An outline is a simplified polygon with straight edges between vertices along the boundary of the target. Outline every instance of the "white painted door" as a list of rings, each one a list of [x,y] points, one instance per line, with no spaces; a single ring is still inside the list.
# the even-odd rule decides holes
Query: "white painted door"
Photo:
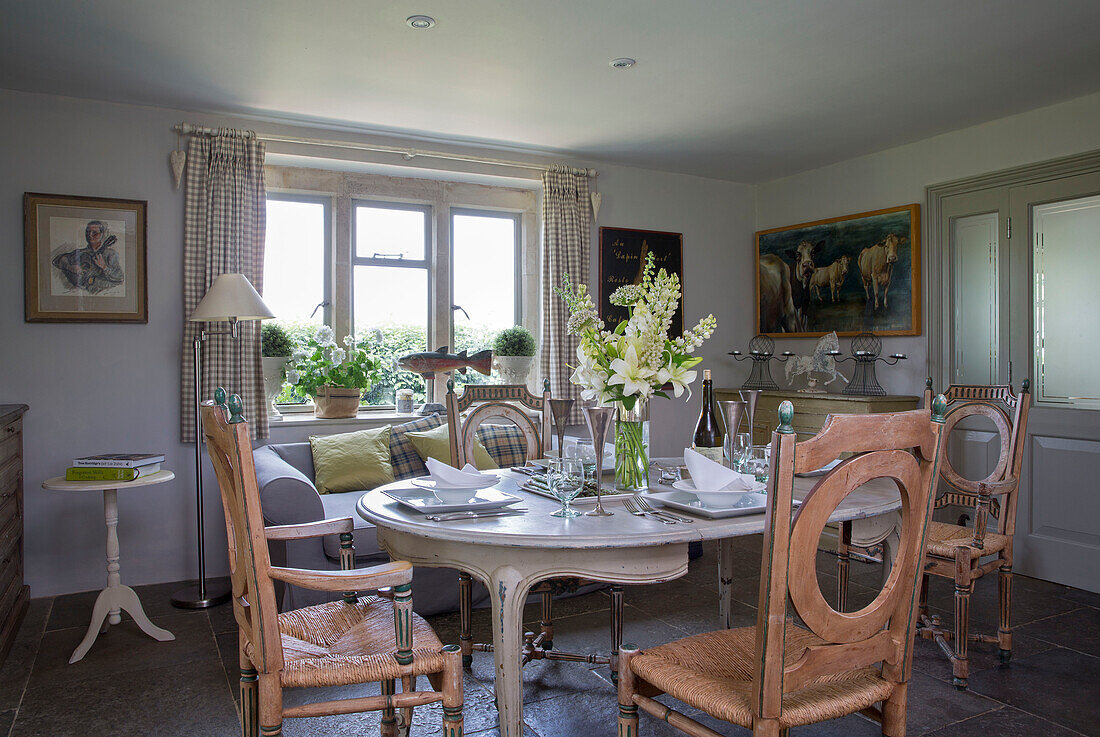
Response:
[[[1100,593],[1100,174],[1094,173],[1012,188],[1009,193],[1009,211],[1014,230],[1011,245],[1010,359],[1017,370],[1016,383],[1026,374],[1031,377],[1033,397],[1025,448],[1015,540],[1016,571]]]
[[[943,366],[932,367],[937,389],[950,384],[1011,384],[1018,393],[1024,378],[1031,380],[1032,402],[1018,502],[1014,560],[1016,572],[1100,592],[1100,174],[1093,173],[1022,186],[1001,186],[943,198],[938,226],[945,292],[949,306],[944,317]],[[981,478],[993,468],[998,456],[997,434],[984,418],[972,418],[953,432],[947,449],[953,464],[966,478]]]

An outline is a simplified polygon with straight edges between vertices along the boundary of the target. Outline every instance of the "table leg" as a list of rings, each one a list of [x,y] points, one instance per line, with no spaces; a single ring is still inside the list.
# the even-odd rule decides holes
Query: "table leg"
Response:
[[[725,629],[730,629],[732,625],[732,587],[734,563],[733,538],[723,538],[718,541],[718,562],[720,626]]]
[[[882,556],[883,560],[882,573],[882,583],[885,585],[897,556],[898,549],[900,545],[900,515],[898,515],[897,524],[882,542],[883,549]]]
[[[517,570],[507,565],[494,570],[491,575],[490,587],[492,605],[496,703],[498,711],[500,737],[523,737],[522,699],[523,695],[521,657],[522,612],[529,586]]]
[[[107,532],[106,541],[107,587],[101,591],[94,605],[91,621],[85,636],[71,656],[69,663],[75,663],[84,657],[99,634],[106,631],[110,625],[120,624],[122,609],[128,612],[141,630],[158,641],[175,640],[173,634],[152,624],[143,610],[136,594],[131,587],[120,585],[120,552],[117,530],[118,519],[117,490],[107,488],[104,492],[104,513]]]

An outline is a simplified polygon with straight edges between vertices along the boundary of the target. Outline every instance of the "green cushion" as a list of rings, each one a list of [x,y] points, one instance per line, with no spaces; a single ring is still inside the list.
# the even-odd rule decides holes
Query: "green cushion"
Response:
[[[314,464],[315,486],[320,494],[370,490],[380,485],[393,482],[394,478],[389,451],[390,425],[382,427],[335,435],[309,437]]]
[[[422,459],[432,458],[450,465],[451,461],[449,442],[449,426],[445,424],[432,430],[421,432],[408,432],[407,436]],[[498,466],[481,442],[475,438],[473,457],[473,465],[480,470],[496,469]]]

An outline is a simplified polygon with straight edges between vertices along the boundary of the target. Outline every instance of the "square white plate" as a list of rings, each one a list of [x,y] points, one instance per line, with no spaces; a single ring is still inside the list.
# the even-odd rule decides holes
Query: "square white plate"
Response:
[[[642,495],[646,500],[655,500],[668,507],[692,513],[703,517],[715,519],[754,514],[764,512],[767,500],[766,494],[750,493],[744,496],[739,503],[731,507],[721,508],[708,506],[702,503],[694,493],[676,490],[674,491],[652,492]]]
[[[462,503],[447,503],[440,500],[429,490],[416,488],[384,490],[381,492],[408,508],[421,513],[432,514],[443,512],[484,510],[499,508],[521,501],[520,497],[495,489],[478,490],[469,501]]]

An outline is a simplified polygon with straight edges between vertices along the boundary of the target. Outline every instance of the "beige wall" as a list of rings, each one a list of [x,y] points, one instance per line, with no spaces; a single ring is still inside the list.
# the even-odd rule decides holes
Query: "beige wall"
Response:
[[[921,203],[923,216],[926,186],[1021,165],[1100,149],[1100,93],[1059,104],[989,122],[759,185],[756,189],[756,226],[758,230],[913,203]],[[919,393],[929,372],[926,336],[884,339],[884,353],[905,352],[910,358],[895,367],[879,367],[878,379],[891,393]],[[790,339],[778,342],[779,349],[805,353],[813,341]],[[929,247],[927,221],[922,228],[922,247]],[[841,339],[842,351],[847,351],[847,339]]]

